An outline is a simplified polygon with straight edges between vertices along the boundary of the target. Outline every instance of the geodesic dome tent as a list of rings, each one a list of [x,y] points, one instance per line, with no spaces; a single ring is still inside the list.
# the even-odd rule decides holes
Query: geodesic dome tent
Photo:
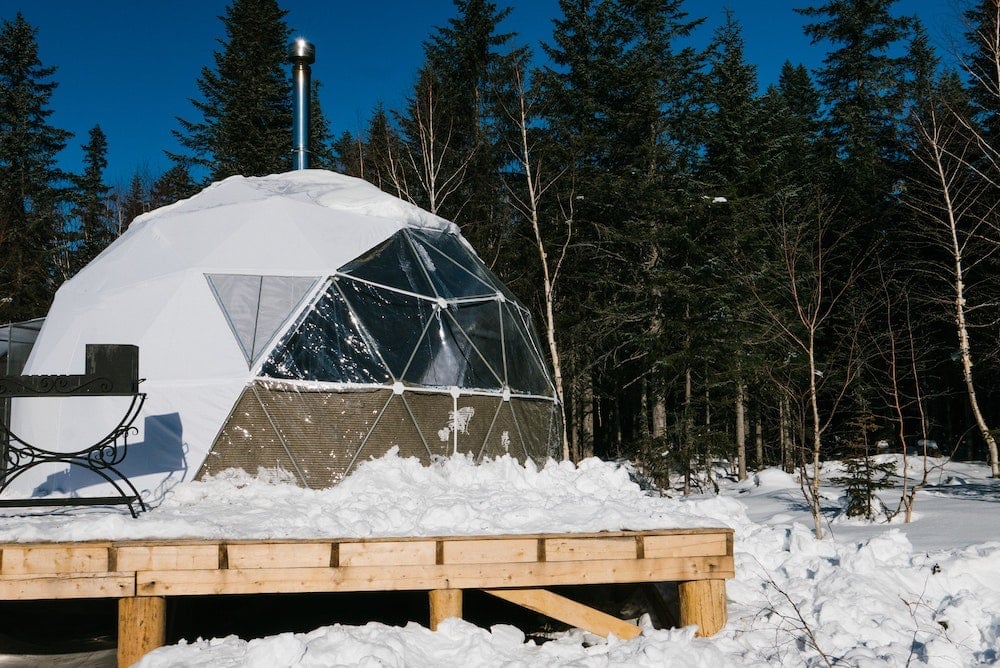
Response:
[[[85,343],[131,343],[139,346],[141,386],[148,397],[123,470],[154,498],[171,482],[238,467],[254,472],[260,467],[285,469],[306,487],[333,485],[360,461],[398,447],[400,454],[429,459],[464,451],[479,458],[504,454],[540,461],[554,453],[560,429],[552,382],[527,310],[481,262],[453,224],[387,194],[361,180],[315,169],[257,178],[233,177],[212,185],[194,197],[138,217],[123,236],[59,290],[24,372],[28,374],[74,373],[82,366]],[[120,414],[120,398],[89,398],[18,404],[14,412],[14,430],[36,443],[54,443],[71,450]],[[93,483],[73,472],[30,482],[33,492],[72,491]]]

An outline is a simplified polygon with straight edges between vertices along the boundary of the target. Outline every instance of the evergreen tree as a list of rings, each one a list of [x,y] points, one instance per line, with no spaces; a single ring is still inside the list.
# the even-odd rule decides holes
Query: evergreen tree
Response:
[[[149,178],[141,172],[137,170],[130,179],[127,188],[118,188],[111,198],[116,226],[116,232],[120,237],[135,218],[153,209],[150,194]],[[184,169],[182,165],[179,169]]]
[[[847,439],[849,450],[843,463],[844,471],[843,475],[832,477],[831,482],[843,486],[846,499],[845,509],[847,517],[861,517],[873,521],[886,512],[886,507],[878,495],[878,491],[893,488],[897,465],[892,461],[880,461],[876,456],[878,451],[872,437],[878,430],[877,420],[866,399],[861,395],[856,402],[858,409],[855,416],[849,420]]]
[[[745,61],[741,28],[730,10],[723,25],[715,32],[704,96],[708,110],[704,133],[705,159],[699,180],[705,184],[704,206],[700,207],[699,260],[689,264],[696,271],[688,278],[699,296],[691,304],[698,313],[704,350],[703,360],[699,365],[712,375],[703,382],[714,387],[712,412],[732,417],[740,478],[746,475],[746,416],[748,405],[748,383],[760,388],[766,366],[771,362],[760,344],[766,338],[759,327],[749,326],[748,310],[751,299],[737,270],[741,264],[730,260],[741,253],[745,239],[760,235],[762,205],[774,183],[763,178],[769,157],[764,148],[772,137],[769,119],[762,114],[762,103],[758,97],[756,68]]]
[[[361,136],[345,131],[332,143],[331,147],[334,158],[334,170],[344,174],[360,178],[365,178],[365,145]]]
[[[746,62],[744,56],[744,43],[739,25],[731,10],[726,12],[726,21],[715,33],[705,96],[710,109],[705,130],[706,169],[707,185],[717,194],[730,198],[759,192],[760,187],[756,172],[760,167],[760,143],[764,138],[759,131],[762,119],[759,112],[759,102],[756,97],[757,85],[756,67]]]
[[[203,99],[191,101],[203,120],[193,121],[177,118],[181,128],[173,133],[189,154],[167,154],[185,166],[205,168],[212,182],[233,175],[257,176],[287,171],[291,168],[292,101],[287,52],[291,32],[285,22],[286,10],[280,9],[276,0],[233,0],[221,18],[225,27],[226,39],[221,42],[223,49],[214,53],[215,68],[203,67],[197,85]]]
[[[820,335],[816,349],[857,353],[859,359],[871,355],[870,340],[858,340],[858,348],[844,348],[845,332],[860,328],[879,329],[870,323],[858,323],[857,319],[872,317],[872,295],[880,294],[881,284],[871,262],[866,266],[855,266],[855,258],[878,258],[892,265],[905,256],[902,239],[911,218],[900,204],[900,186],[907,173],[906,120],[914,103],[913,87],[919,65],[909,49],[916,25],[915,18],[892,13],[897,0],[829,0],[821,6],[800,11],[814,21],[804,27],[814,43],[827,42],[831,47],[816,75],[826,111],[823,126],[824,140],[832,146],[830,167],[822,193],[836,197],[835,222],[842,230],[851,229],[854,253],[840,258],[845,263],[825,267],[834,289],[852,272],[856,279],[842,302],[842,311]],[[830,369],[851,369],[851,362],[847,359],[829,361]],[[864,391],[845,394],[846,398],[877,393],[877,388],[866,384]],[[873,370],[856,378],[855,383],[882,376]],[[834,431],[843,416],[834,415]]]
[[[380,102],[370,120],[366,133],[366,141],[361,150],[360,158],[362,162],[360,166],[365,179],[373,183],[381,189],[403,199],[407,198],[410,191],[407,180],[408,169],[404,163],[405,149],[401,138],[391,122],[384,108]]]
[[[965,35],[970,51],[963,56],[964,69],[969,80],[969,88],[974,109],[973,116],[982,129],[983,135],[995,145],[999,143],[997,137],[1000,132],[1000,116],[997,109],[997,102],[1000,98],[1000,74],[997,67],[997,59],[1000,55],[1000,7],[995,0],[976,0],[962,13],[968,29]]]
[[[687,19],[678,2],[641,2],[637,0],[563,1],[552,44],[543,46],[553,66],[543,68],[533,77],[546,123],[546,162],[565,170],[547,217],[554,221],[572,219],[574,257],[562,280],[566,293],[560,312],[572,322],[561,330],[569,339],[559,345],[566,352],[568,391],[581,398],[572,419],[583,433],[574,436],[583,450],[591,437],[597,454],[619,455],[650,430],[642,403],[658,402],[664,391],[648,374],[678,352],[662,350],[663,332],[683,316],[684,289],[666,277],[681,262],[685,250],[672,243],[683,236],[680,229],[694,195],[693,168],[700,154],[696,141],[700,104],[702,53],[678,46],[700,22]],[[589,411],[594,415],[593,434],[589,433]]]
[[[770,86],[762,99],[762,126],[767,139],[760,158],[761,177],[767,192],[777,193],[817,186],[826,181],[824,173],[828,172],[832,156],[831,144],[821,137],[821,97],[804,65],[794,65],[787,60],[782,67],[777,84]]]
[[[149,189],[149,209],[161,207],[192,196],[198,192],[198,188],[192,178],[188,169],[183,165],[177,165],[173,166],[153,182]]]
[[[45,315],[58,281],[57,263],[60,255],[60,243],[65,221],[61,212],[67,197],[60,184],[66,176],[56,165],[56,158],[72,134],[48,123],[50,98],[57,84],[51,80],[56,68],[43,66],[38,57],[36,31],[19,12],[13,20],[4,20],[0,26],[0,322],[24,320]]]
[[[332,170],[337,163],[334,152],[332,136],[328,121],[319,102],[319,91],[322,84],[317,80],[311,80],[309,143],[309,168]]]
[[[804,30],[814,43],[828,41],[832,46],[816,76],[829,113],[825,126],[826,135],[837,148],[841,160],[834,187],[842,196],[842,208],[846,216],[866,218],[870,231],[883,234],[896,212],[892,198],[897,181],[902,177],[905,147],[899,142],[912,95],[913,65],[906,48],[914,26],[913,18],[893,16],[891,9],[897,0],[829,0],[821,6],[797,11],[817,21],[805,26]]]
[[[506,164],[514,130],[513,120],[506,113],[515,95],[513,67],[524,58],[525,50],[511,46],[512,34],[498,32],[499,26],[510,13],[510,8],[498,9],[496,3],[486,0],[454,0],[457,13],[424,44],[425,59],[406,112],[399,116],[401,133],[406,143],[411,176],[408,180],[412,199],[460,225],[464,234],[488,264],[495,264],[509,220],[509,211],[499,205],[505,196],[501,173]]]
[[[99,126],[94,126],[89,132],[89,141],[83,146],[84,154],[84,170],[81,175],[73,177],[74,189],[72,215],[76,220],[78,226],[70,256],[70,271],[74,274],[93,259],[115,238],[108,205],[108,198],[111,188],[104,183],[104,172],[107,166],[107,137]]]

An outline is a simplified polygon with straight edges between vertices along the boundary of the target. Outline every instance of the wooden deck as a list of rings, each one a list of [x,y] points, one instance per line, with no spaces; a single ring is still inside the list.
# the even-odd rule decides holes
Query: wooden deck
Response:
[[[734,577],[733,532],[729,529],[679,529],[631,532],[380,539],[269,540],[149,540],[0,544],[0,600],[118,598],[118,664],[127,667],[147,652],[164,644],[166,597],[196,595],[425,590],[430,592],[430,627],[434,630],[442,619],[462,616],[462,589],[478,589],[594,633],[629,638],[641,633],[637,626],[544,589],[560,585],[660,582],[679,582],[680,625],[697,625],[699,636],[714,635],[726,622],[725,579]]]

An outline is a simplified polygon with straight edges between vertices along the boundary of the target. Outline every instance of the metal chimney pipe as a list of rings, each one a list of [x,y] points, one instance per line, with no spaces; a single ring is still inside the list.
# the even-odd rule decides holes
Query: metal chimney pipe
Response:
[[[293,170],[309,169],[310,100],[311,88],[311,65],[315,60],[315,47],[304,38],[300,37],[295,39],[290,46],[290,59],[292,63],[293,89]]]

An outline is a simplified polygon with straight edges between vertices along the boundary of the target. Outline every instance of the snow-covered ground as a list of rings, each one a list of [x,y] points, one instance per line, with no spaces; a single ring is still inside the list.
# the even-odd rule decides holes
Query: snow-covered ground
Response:
[[[411,666],[803,666],[968,666],[1000,663],[1000,481],[989,478],[986,466],[933,459],[928,485],[917,494],[913,520],[872,523],[846,519],[836,490],[827,488],[825,540],[816,540],[798,482],[780,470],[768,469],[741,483],[723,480],[721,494],[671,498],[644,493],[622,467],[590,459],[576,466],[552,462],[538,469],[504,459],[476,466],[461,456],[427,467],[392,454],[367,463],[336,488],[318,491],[301,490],[275,474],[254,478],[238,473],[176,486],[160,506],[134,520],[121,511],[85,509],[23,517],[6,510],[0,517],[0,541],[107,539],[161,537],[347,537],[592,531],[726,525],[735,529],[736,578],[728,582],[729,624],[712,639],[693,638],[693,629],[654,630],[644,618],[645,632],[634,640],[601,639],[576,630],[542,643],[527,639],[521,630],[505,624],[483,629],[461,620],[447,620],[436,633],[416,624],[396,628],[375,622],[362,626],[333,625],[302,634],[287,633],[265,638],[192,639],[149,653],[140,664],[144,668],[175,666]],[[882,497],[895,509],[900,491],[886,490]],[[919,479],[924,460],[910,458],[911,471]],[[837,475],[835,464],[824,475]]]

